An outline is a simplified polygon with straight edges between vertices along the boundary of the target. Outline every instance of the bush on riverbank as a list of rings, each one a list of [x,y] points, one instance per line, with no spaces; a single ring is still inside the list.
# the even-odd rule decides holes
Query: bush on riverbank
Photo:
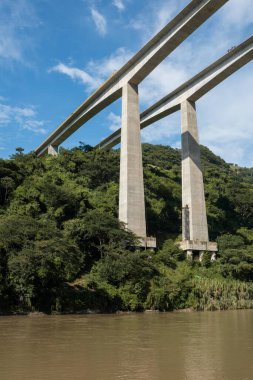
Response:
[[[192,264],[185,262],[176,262],[176,269],[157,261],[156,254],[150,255],[132,252],[124,255],[108,255],[105,260],[100,261],[91,273],[74,282],[69,288],[67,293],[63,293],[62,303],[60,311],[72,312],[76,311],[95,310],[102,312],[129,311],[142,311],[146,309],[154,310],[167,311],[189,308],[196,310],[221,310],[253,308],[253,282],[244,282],[228,278],[223,278],[219,273],[223,264],[218,262],[208,268],[203,267],[198,263]]]

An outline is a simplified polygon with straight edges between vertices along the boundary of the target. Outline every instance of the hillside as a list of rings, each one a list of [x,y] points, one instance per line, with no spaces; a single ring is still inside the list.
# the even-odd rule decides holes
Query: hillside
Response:
[[[103,311],[156,309],[167,310],[190,307],[201,310],[253,307],[253,170],[228,164],[205,147],[201,147],[210,237],[219,242],[219,256],[216,263],[211,264],[207,253],[202,264],[188,263],[173,242],[180,240],[181,224],[181,196],[180,151],[169,147],[143,144],[143,155],[148,235],[156,235],[159,248],[157,252],[133,252],[130,248],[136,238],[123,229],[117,218],[119,167],[119,151],[109,152],[90,150],[83,144],[78,148],[68,150],[62,149],[58,157],[39,158],[19,152],[9,160],[0,160],[0,312],[14,312],[40,310],[48,312],[72,312],[92,310]]]

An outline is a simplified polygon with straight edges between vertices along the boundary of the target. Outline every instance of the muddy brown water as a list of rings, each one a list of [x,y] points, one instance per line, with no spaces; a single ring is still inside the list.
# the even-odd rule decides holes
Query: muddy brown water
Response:
[[[193,313],[154,313],[107,315],[12,317],[0,317],[0,380],[111,380],[117,379],[128,380],[249,380],[253,380],[253,310],[238,311]]]

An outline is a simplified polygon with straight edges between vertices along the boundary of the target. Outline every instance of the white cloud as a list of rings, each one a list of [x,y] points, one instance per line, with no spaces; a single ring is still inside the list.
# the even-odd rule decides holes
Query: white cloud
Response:
[[[47,130],[45,127],[46,122],[41,120],[36,119],[37,114],[34,108],[30,107],[20,107],[12,106],[0,103],[0,127],[3,128],[9,127],[13,127],[17,125],[22,129],[31,131],[35,133],[46,134]]]
[[[77,81],[84,85],[87,91],[94,91],[108,76],[112,75],[114,71],[120,68],[132,55],[132,53],[123,48],[118,48],[115,53],[101,60],[93,61],[88,62],[87,66],[85,70],[70,66],[63,63],[58,64],[49,70],[49,72],[56,72],[64,74],[71,78],[72,80]]]
[[[167,95],[171,91],[175,89],[175,88],[186,80],[188,76],[187,72],[184,67],[178,66],[170,62],[164,62],[157,67],[143,82],[140,86],[140,99],[141,105],[145,108],[150,105],[157,101],[163,96]]]
[[[226,161],[237,163],[241,165],[253,165],[252,145],[253,121],[252,93],[253,79],[252,72],[253,66],[252,64],[244,68],[208,94],[197,103],[200,134],[200,141],[211,149],[216,153],[222,156]]]
[[[27,50],[31,48],[31,42],[32,38],[28,31],[37,27],[40,23],[33,6],[30,0],[15,0],[15,2],[7,0],[1,0],[0,5],[0,59],[5,60],[17,61],[19,62],[26,63],[25,56]]]
[[[92,90],[96,89],[99,85],[101,83],[99,79],[95,78],[90,75],[85,71],[74,67],[68,66],[62,63],[59,63],[59,64],[50,69],[49,72],[56,72],[64,74],[68,76],[73,80],[77,80],[78,81],[86,86],[88,90]]]
[[[103,36],[106,34],[107,30],[107,22],[105,18],[97,9],[93,8],[91,8],[91,15],[96,27],[97,31]]]
[[[252,0],[230,0],[228,4],[222,9],[222,20],[223,18],[224,25],[233,27],[238,28],[244,28],[248,25],[253,23]]]
[[[182,7],[182,2],[185,6],[187,1],[169,1],[160,0],[148,3],[146,10],[144,10],[138,15],[130,21],[129,27],[141,32],[141,37],[142,41],[146,41],[162,29],[176,14]]]
[[[31,132],[45,134],[47,133],[47,129],[44,128],[45,122],[43,121],[34,120],[30,119],[31,120],[27,119],[23,123],[21,119],[21,128],[24,129],[31,131]]]
[[[123,11],[125,9],[125,5],[123,1],[124,0],[113,0],[113,4],[118,10]]]
[[[107,119],[110,123],[109,128],[112,132],[114,132],[120,128],[121,128],[121,116],[114,114],[116,113],[110,112],[108,116],[107,115]]]
[[[161,142],[165,145],[172,145],[172,141],[177,140],[180,138],[180,123],[178,123],[178,115],[175,115],[170,118],[163,119],[156,123],[142,130],[141,134],[142,136],[142,140],[143,142],[154,143],[161,143]]]
[[[112,54],[110,56],[100,60],[94,61],[90,61],[88,64],[88,70],[97,75],[101,78],[105,79],[115,71],[122,67],[133,55],[134,54],[125,48],[122,47],[118,49]]]

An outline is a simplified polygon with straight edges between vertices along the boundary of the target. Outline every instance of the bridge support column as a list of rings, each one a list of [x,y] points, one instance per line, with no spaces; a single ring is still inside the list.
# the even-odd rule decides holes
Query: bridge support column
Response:
[[[47,152],[49,155],[56,156],[58,155],[58,146],[56,146],[50,145],[48,148],[48,152]]]
[[[129,83],[123,87],[122,100],[122,122],[121,143],[120,166],[120,180],[119,203],[119,220],[125,223],[127,229],[135,233],[140,239],[140,246],[147,246],[145,209],[143,171],[141,139],[140,130],[140,121],[139,104],[138,87]]]
[[[191,251],[192,252],[196,251],[200,254],[204,251],[217,251],[217,244],[209,242],[206,208],[204,190],[203,176],[201,168],[200,151],[195,103],[194,103],[187,100],[181,103],[181,124],[182,156],[182,231],[183,235],[182,239],[181,248],[186,251],[189,257]]]

